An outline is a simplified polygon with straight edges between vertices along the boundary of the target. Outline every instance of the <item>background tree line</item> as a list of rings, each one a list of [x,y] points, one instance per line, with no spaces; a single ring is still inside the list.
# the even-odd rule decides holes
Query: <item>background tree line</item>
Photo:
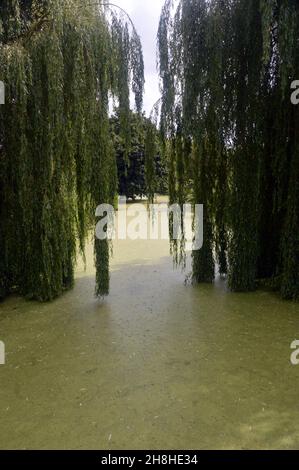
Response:
[[[146,139],[148,126],[152,126],[149,120],[144,115],[140,115],[136,113],[131,113],[130,144],[129,152],[127,155],[121,132],[119,114],[117,113],[110,119],[111,133],[115,148],[118,174],[118,193],[132,200],[148,196],[146,160]],[[151,137],[154,141],[153,172],[154,172],[154,193],[166,195],[168,190],[167,168],[159,148],[159,135],[158,130],[154,128],[153,134]]]

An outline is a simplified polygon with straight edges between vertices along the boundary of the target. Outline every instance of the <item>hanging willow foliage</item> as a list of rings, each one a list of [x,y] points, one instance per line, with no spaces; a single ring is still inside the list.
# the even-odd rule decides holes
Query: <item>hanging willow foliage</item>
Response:
[[[180,143],[171,152],[169,171],[170,199],[179,203],[182,186],[188,188],[190,178],[193,184],[190,194],[194,203],[204,203],[204,244],[201,251],[193,253],[193,277],[196,282],[213,281],[216,261],[221,274],[227,274],[230,288],[235,291],[249,291],[255,289],[258,281],[270,283],[278,288],[285,299],[299,299],[299,202],[298,198],[299,166],[298,135],[299,107],[290,103],[291,82],[299,78],[299,5],[297,0],[183,0],[176,2],[166,0],[162,11],[158,33],[159,64],[162,92],[161,119],[161,131],[169,149],[178,138]],[[180,140],[193,143],[185,151]]]
[[[6,104],[0,108],[0,298],[14,291],[30,298],[44,301],[53,299],[74,284],[74,267],[78,241],[82,255],[88,230],[97,222],[94,217],[96,207],[102,203],[114,202],[116,187],[116,163],[110,137],[108,110],[110,92],[118,98],[122,112],[125,139],[128,139],[126,128],[129,117],[129,88],[131,82],[136,96],[136,109],[141,110],[144,81],[142,51],[139,38],[135,30],[131,31],[128,21],[112,13],[112,22],[101,2],[83,2],[79,0],[4,0],[0,6],[0,78],[6,85]],[[109,294],[109,246],[107,241],[95,240],[96,296]]]

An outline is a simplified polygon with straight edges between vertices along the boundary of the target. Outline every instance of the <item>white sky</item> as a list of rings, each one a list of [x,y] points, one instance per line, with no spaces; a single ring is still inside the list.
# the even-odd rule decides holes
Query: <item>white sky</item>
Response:
[[[142,42],[145,66],[145,85],[144,106],[147,116],[151,111],[153,106],[160,97],[159,84],[159,79],[156,68],[156,40],[161,10],[165,0],[111,0],[111,2],[126,10],[132,19]]]

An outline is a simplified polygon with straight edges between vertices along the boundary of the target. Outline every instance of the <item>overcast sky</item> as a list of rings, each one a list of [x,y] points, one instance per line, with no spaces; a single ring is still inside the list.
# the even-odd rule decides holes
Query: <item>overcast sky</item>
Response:
[[[156,68],[156,40],[159,21],[161,10],[165,0],[111,0],[111,2],[126,10],[131,17],[141,38],[143,48],[145,67],[145,85],[144,108],[148,116],[156,101],[160,98],[158,74]]]

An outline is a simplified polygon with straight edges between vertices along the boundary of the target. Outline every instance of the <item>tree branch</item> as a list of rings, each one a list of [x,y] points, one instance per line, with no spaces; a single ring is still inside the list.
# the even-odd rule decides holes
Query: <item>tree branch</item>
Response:
[[[31,25],[30,29],[19,35],[11,39],[4,44],[10,45],[18,41],[22,42],[28,40],[35,34],[41,31],[43,26],[50,23],[48,16],[50,12],[45,12],[40,18]],[[122,13],[126,15],[133,29],[134,33],[138,36],[138,34],[134,24],[130,16],[124,9],[117,5],[112,3],[104,2],[105,3],[99,2],[91,3],[87,5],[94,6],[98,6],[118,8]]]

